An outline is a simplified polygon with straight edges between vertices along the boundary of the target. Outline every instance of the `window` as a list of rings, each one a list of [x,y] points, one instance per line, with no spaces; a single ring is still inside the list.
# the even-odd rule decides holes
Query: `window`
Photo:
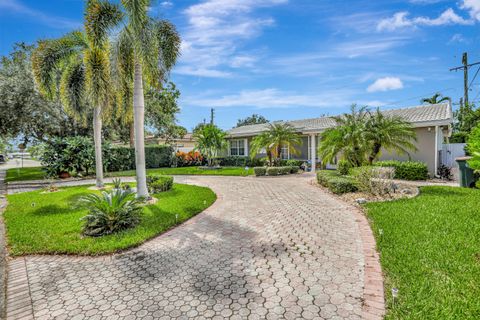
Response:
[[[290,159],[290,154],[289,149],[287,145],[283,145],[281,149],[281,159],[284,160]]]
[[[230,143],[230,155],[233,156],[245,156],[245,140],[243,139],[239,140],[231,140]]]

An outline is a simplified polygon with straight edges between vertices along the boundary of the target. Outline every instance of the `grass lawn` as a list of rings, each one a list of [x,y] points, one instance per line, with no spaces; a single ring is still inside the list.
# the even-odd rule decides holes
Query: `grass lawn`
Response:
[[[371,203],[366,205],[367,213],[371,220],[381,258],[382,267],[386,277],[385,285],[387,297],[388,309],[386,319],[480,319],[480,190],[446,187],[423,187],[419,196],[415,198],[381,203]],[[394,306],[391,295],[392,286],[399,288],[399,296]],[[383,235],[378,231],[383,229]]]
[[[32,180],[39,180],[44,179],[45,173],[42,169],[42,167],[26,167],[16,169],[18,168],[7,169],[5,182],[10,182],[17,181]]]
[[[72,207],[79,197],[93,191],[89,190],[87,186],[63,188],[57,192],[41,194],[44,190],[8,195],[8,206],[4,214],[10,254],[15,256],[29,254],[53,254],[57,253],[91,255],[110,253],[138,245],[151,238],[169,229],[175,225],[175,215],[178,214],[178,223],[186,220],[207,208],[216,200],[216,196],[209,188],[180,184],[174,184],[173,190],[154,195],[159,201],[155,204],[144,207],[144,211],[141,223],[136,227],[116,234],[95,238],[81,236],[82,217],[88,212],[84,209],[76,209]]]
[[[197,167],[187,167],[171,168],[165,168],[147,169],[147,173],[163,174],[168,175],[209,175],[232,176],[242,176],[253,175],[253,167],[247,170],[243,167],[224,167],[220,169],[212,170],[204,170]],[[7,171],[6,182],[24,181],[31,180],[39,180],[44,179],[44,171],[39,167],[30,167],[32,168],[9,169]],[[135,170],[130,170],[128,171],[110,172],[105,174],[106,177],[135,176]]]
[[[250,168],[246,171],[244,167],[223,167],[219,169],[211,170],[207,169],[207,170],[196,167],[182,167],[174,168],[169,167],[165,168],[147,169],[147,174],[175,175],[209,175],[232,176],[245,176],[253,174],[253,168]],[[135,176],[135,170],[130,170],[128,171],[110,172],[105,175],[107,176],[113,177],[126,176]]]

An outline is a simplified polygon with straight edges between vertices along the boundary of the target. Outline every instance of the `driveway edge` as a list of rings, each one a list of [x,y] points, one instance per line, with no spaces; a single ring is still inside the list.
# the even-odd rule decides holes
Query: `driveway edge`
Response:
[[[358,209],[354,210],[355,219],[359,229],[362,242],[365,267],[364,268],[364,297],[362,315],[362,319],[375,320],[381,320],[385,314],[384,284],[381,266],[378,253],[376,250],[376,242],[368,221],[364,213]]]

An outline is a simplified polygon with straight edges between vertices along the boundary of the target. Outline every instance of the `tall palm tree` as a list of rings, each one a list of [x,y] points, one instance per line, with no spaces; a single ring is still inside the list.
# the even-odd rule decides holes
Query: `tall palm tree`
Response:
[[[269,123],[267,131],[258,136],[253,139],[250,153],[252,158],[256,156],[262,149],[266,150],[270,165],[271,165],[275,162],[279,162],[280,158],[281,158],[282,148],[287,147],[290,153],[294,154],[298,154],[297,146],[302,144],[301,136],[297,133],[293,127],[287,123]]]
[[[119,23],[122,18],[122,13],[118,6],[102,0],[88,0],[86,4],[85,17],[85,32],[74,31],[58,39],[39,41],[38,46],[32,54],[32,67],[35,80],[41,92],[52,99],[56,98],[58,84],[60,88],[60,98],[66,109],[76,114],[80,114],[82,109],[86,106],[93,108],[93,125],[95,149],[96,173],[96,185],[99,189],[103,187],[102,138],[102,112],[111,105],[109,49],[109,29]],[[58,74],[62,75],[58,83]]]
[[[417,150],[413,142],[416,141],[416,135],[410,123],[405,121],[399,117],[391,117],[383,115],[377,107],[376,112],[370,114],[366,124],[365,139],[371,144],[370,151],[368,155],[368,161],[370,165],[380,154],[382,148],[388,151],[394,151],[401,155],[404,154],[408,154],[409,150],[413,151]]]
[[[360,166],[366,161],[365,156],[366,152],[369,148],[368,142],[365,136],[366,128],[366,119],[368,115],[367,107],[362,107],[357,110],[357,105],[352,105],[350,113],[332,118],[336,121],[336,126],[325,130],[322,135],[318,150],[318,154],[324,163],[332,162],[340,153],[344,160],[348,161],[354,167]]]
[[[133,83],[133,111],[137,188],[137,197],[149,197],[146,182],[146,176],[144,142],[144,116],[145,112],[143,84],[160,89],[167,77],[169,72],[176,62],[180,52],[180,37],[173,24],[164,20],[156,20],[148,16],[148,10],[151,0],[121,0],[128,19],[125,27],[117,37],[117,46],[122,54],[126,54],[132,62],[133,70],[125,74]]]
[[[444,96],[440,93],[435,93],[432,97],[420,99],[422,100],[420,102],[423,104],[435,104],[440,103],[446,101],[451,101],[451,98],[447,96]]]

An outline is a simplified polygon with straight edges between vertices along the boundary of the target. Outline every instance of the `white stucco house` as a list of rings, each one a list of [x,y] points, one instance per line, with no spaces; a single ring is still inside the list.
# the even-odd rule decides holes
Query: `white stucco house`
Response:
[[[416,145],[418,150],[415,152],[411,152],[409,156],[402,156],[385,152],[382,153],[381,160],[409,160],[426,162],[431,176],[435,175],[437,171],[436,169],[440,166],[442,145],[445,139],[451,135],[453,116],[451,104],[448,102],[430,105],[426,105],[381,111],[386,115],[393,116],[398,116],[411,123],[417,135],[417,140]],[[326,129],[336,125],[335,121],[330,117],[321,117],[298,120],[284,121],[295,128],[298,133],[302,135],[303,144],[297,148],[301,151],[298,156],[289,155],[287,147],[282,155],[283,159],[299,159],[311,162],[314,171],[316,164],[322,161],[317,157],[317,148],[322,132]],[[228,156],[249,156],[249,149],[252,139],[257,135],[267,130],[269,124],[258,124],[234,128],[228,131],[229,146],[228,151]],[[265,154],[259,156],[264,158]]]

